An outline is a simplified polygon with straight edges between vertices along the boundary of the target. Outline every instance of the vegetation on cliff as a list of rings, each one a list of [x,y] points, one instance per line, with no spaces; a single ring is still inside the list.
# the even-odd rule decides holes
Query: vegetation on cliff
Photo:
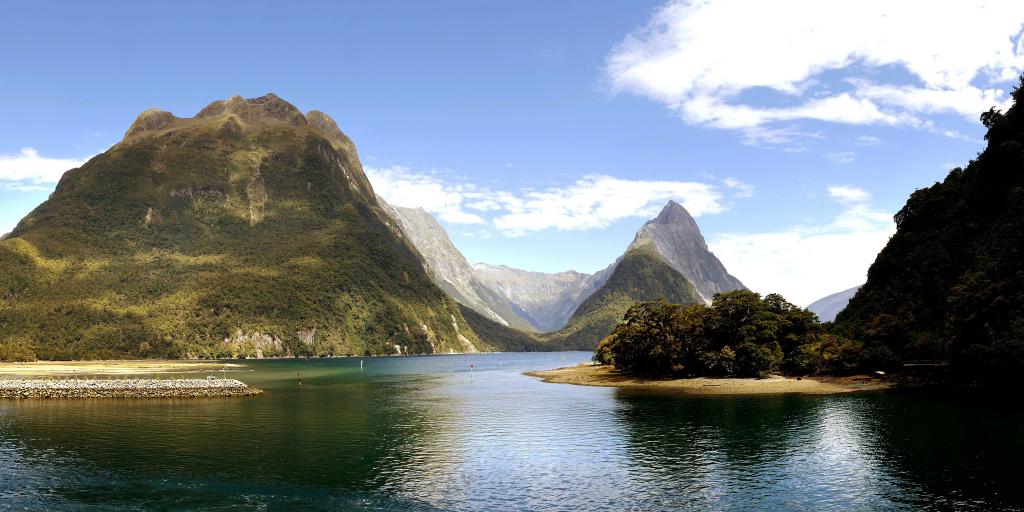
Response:
[[[891,356],[893,362],[917,360],[948,361],[955,376],[970,381],[992,382],[1012,378],[1024,370],[1024,110],[1024,86],[1013,91],[1014,105],[1004,114],[993,109],[980,117],[987,129],[987,148],[965,167],[953,169],[943,181],[915,192],[895,217],[897,231],[870,268],[867,281],[836,319],[836,331],[863,341],[868,349]]]
[[[617,264],[612,274],[604,285],[579,306],[563,329],[538,336],[544,344],[565,349],[592,350],[622,319],[628,309],[638,302],[661,300],[682,304],[693,304],[703,302],[693,285],[687,278],[674,269],[650,246],[642,245],[627,252]]]
[[[248,100],[237,97],[213,103],[190,120],[156,110],[143,113],[120,143],[63,176],[51,197],[28,215],[0,245],[0,358],[17,359],[153,358],[422,353],[489,349],[466,325],[457,304],[432,283],[413,248],[388,227],[352,144],[331,119],[320,112],[303,113],[274,95]]]

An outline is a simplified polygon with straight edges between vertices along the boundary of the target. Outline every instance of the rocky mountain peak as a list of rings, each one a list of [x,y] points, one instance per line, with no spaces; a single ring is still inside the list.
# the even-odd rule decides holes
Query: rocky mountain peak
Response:
[[[168,126],[174,122],[177,118],[172,114],[157,108],[152,108],[141,113],[136,119],[125,134],[124,138],[126,139],[144,132],[159,130]]]
[[[700,232],[696,222],[686,209],[680,204],[673,200],[669,200],[657,216],[646,224],[669,225],[676,225],[693,232],[700,236]]]
[[[311,110],[305,114],[306,120],[313,131],[327,139],[335,148],[348,151],[355,152],[355,148],[354,144],[341,130],[333,118],[323,112],[316,110]]]
[[[627,251],[651,246],[676,270],[692,282],[703,299],[710,302],[715,293],[745,288],[740,281],[728,273],[720,261],[709,251],[705,240],[695,220],[682,205],[674,201],[669,201],[656,218],[647,222],[639,229],[633,242]]]
[[[215,118],[233,114],[244,122],[249,123],[283,122],[295,126],[306,126],[307,122],[301,111],[293,105],[272,93],[256,98],[246,99],[236,95],[226,100],[216,100],[203,109],[196,115],[194,119],[204,119]]]

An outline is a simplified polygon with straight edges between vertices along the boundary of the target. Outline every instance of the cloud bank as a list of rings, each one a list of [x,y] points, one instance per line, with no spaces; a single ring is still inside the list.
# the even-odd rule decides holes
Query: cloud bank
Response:
[[[825,296],[864,283],[867,270],[896,229],[891,214],[875,209],[871,204],[871,195],[861,188],[850,186],[833,186],[828,188],[829,197],[841,205],[841,212],[825,225],[800,225],[772,232],[748,233],[724,233],[713,236],[709,245],[733,275],[738,277],[751,289],[763,293],[779,292],[794,303],[805,305]]]
[[[857,125],[907,126],[958,136],[954,131],[936,129],[930,114],[956,113],[972,120],[991,107],[1006,108],[1010,101],[1009,90],[1024,68],[1024,2],[1017,0],[983,1],[946,0],[827,2],[812,0],[784,0],[768,2],[754,0],[688,1],[676,0],[658,9],[647,25],[624,39],[606,58],[606,76],[612,90],[640,95],[661,102],[692,124],[744,131],[745,143],[806,143],[806,133],[785,123],[808,120]]]
[[[647,218],[655,216],[669,199],[678,200],[695,217],[723,212],[728,209],[727,199],[750,197],[754,192],[754,187],[731,177],[722,180],[721,184],[688,181],[624,179],[602,174],[586,175],[568,185],[543,189],[497,190],[462,181],[452,180],[445,174],[433,172],[417,172],[401,165],[382,168],[366,168],[367,174],[377,193],[390,203],[407,207],[421,207],[448,223],[488,225],[506,236],[520,236],[530,232],[549,230],[587,230],[604,228],[616,221],[633,217]]]
[[[85,163],[88,158],[82,159],[74,159],[52,158],[40,156],[37,150],[31,147],[21,149],[19,153],[13,154],[0,154],[0,190],[27,191],[42,191],[51,190],[58,181],[65,171],[78,167]]]

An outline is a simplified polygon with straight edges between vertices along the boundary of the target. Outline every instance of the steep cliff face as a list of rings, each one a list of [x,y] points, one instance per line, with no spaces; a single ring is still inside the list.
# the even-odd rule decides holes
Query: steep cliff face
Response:
[[[388,211],[400,226],[401,230],[424,258],[425,266],[436,284],[458,302],[478,312],[486,318],[505,326],[529,331],[537,330],[531,322],[519,315],[508,299],[489,288],[478,279],[475,270],[453,244],[444,228],[427,212],[420,208],[392,207],[378,198],[383,207]]]
[[[489,338],[511,340],[498,345],[527,347],[538,341],[540,347],[589,349],[608,333],[629,306],[637,302],[664,299],[684,302],[708,302],[716,293],[744,288],[741,282],[727,272],[722,264],[709,250],[695,221],[681,205],[671,200],[656,217],[643,225],[623,255],[603,270],[591,275],[577,272],[543,273],[480,263],[470,266],[448,237],[446,231],[430,214],[423,210],[387,207],[409,240],[422,255],[437,284],[463,305],[476,313],[469,320],[476,330],[489,332]],[[485,318],[515,330],[538,331],[545,334],[524,337],[483,323]],[[627,261],[628,267],[620,268]]]
[[[0,245],[0,342],[27,346],[44,358],[248,356],[450,352],[491,348],[466,326],[458,305],[432,283],[412,246],[387,225],[391,218],[379,207],[352,143],[329,117],[317,111],[306,114],[272,94],[250,100],[237,97],[213,102],[191,119],[156,110],[145,111],[120,143],[63,176],[51,197],[28,215]]]
[[[688,279],[695,287],[703,300],[709,303],[716,293],[746,288],[739,280],[728,273],[724,266],[709,249],[696,222],[683,206],[673,201],[669,201],[656,218],[649,221],[640,228],[630,248],[638,247],[648,243],[676,270]]]

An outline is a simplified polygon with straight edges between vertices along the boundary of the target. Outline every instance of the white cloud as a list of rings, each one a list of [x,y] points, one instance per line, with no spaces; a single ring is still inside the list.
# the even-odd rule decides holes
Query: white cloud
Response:
[[[874,136],[869,136],[865,135],[856,138],[855,144],[859,146],[876,146],[881,145],[883,141],[879,138]]]
[[[831,186],[826,189],[831,197],[842,203],[848,204],[855,203],[863,203],[870,200],[870,194],[862,188],[851,186]]]
[[[951,112],[973,119],[992,106],[1007,107],[1009,85],[1024,69],[1024,2],[1017,0],[982,1],[945,0],[833,2],[810,0],[781,0],[773,3],[753,0],[673,0],[658,10],[646,27],[630,35],[607,56],[606,73],[611,89],[649,97],[678,112],[689,123],[721,128],[749,130],[774,123],[813,120],[859,125],[900,125],[935,131],[928,114]],[[771,104],[754,104],[742,94],[749,91],[773,91],[779,100]],[[826,84],[826,72],[844,79]]]
[[[51,190],[58,181],[65,171],[81,166],[89,158],[79,159],[52,158],[40,156],[35,148],[22,148],[18,154],[0,154],[0,189],[16,191],[40,191]]]
[[[631,180],[602,175],[591,175],[578,180],[570,186],[559,188],[549,188],[542,191],[529,191],[504,204],[508,212],[493,219],[496,227],[507,234],[514,235],[549,229],[564,230],[581,230],[603,228],[615,221],[631,217],[654,217],[669,199],[678,199],[693,216],[725,212],[721,194],[710,184],[694,182]]]
[[[400,165],[386,168],[366,168],[366,172],[376,192],[391,204],[407,207],[421,207],[451,224],[487,224],[506,236],[519,236],[529,232],[549,230],[584,230],[604,228],[616,221],[632,217],[654,217],[670,198],[679,201],[695,217],[722,212],[727,209],[721,192],[715,185],[707,183],[664,180],[633,180],[598,174],[585,176],[566,186],[549,187],[544,189],[497,190],[464,182],[454,182],[437,172],[418,173]],[[733,197],[748,197],[754,191],[751,185],[729,178],[722,183],[734,192]]]
[[[811,141],[826,138],[821,132],[807,132],[791,126],[776,128],[767,128],[763,126],[755,126],[743,129],[742,143],[749,146],[767,148],[776,148],[788,152],[803,152],[808,150]]]
[[[843,151],[839,152],[828,152],[824,154],[825,158],[839,164],[847,164],[852,163],[855,159],[855,153],[848,151]]]
[[[841,212],[829,222],[822,225],[799,225],[776,231],[753,233],[723,233],[713,236],[709,245],[729,270],[753,290],[763,293],[778,292],[794,303],[806,305],[824,296],[864,283],[867,270],[895,230],[891,215],[873,208],[870,204],[870,194],[861,189],[847,186],[835,186],[828,189],[829,195],[843,205]]]
[[[738,198],[748,198],[753,196],[755,187],[753,185],[743,182],[731,177],[728,177],[722,180],[723,184],[728,188],[733,190],[733,197]]]
[[[448,184],[443,182],[437,173],[417,173],[404,166],[392,166],[384,168],[365,167],[365,172],[377,194],[393,205],[407,207],[421,207],[447,222],[463,224],[482,224],[486,222],[479,215],[465,211],[464,200],[473,187],[460,184]]]

